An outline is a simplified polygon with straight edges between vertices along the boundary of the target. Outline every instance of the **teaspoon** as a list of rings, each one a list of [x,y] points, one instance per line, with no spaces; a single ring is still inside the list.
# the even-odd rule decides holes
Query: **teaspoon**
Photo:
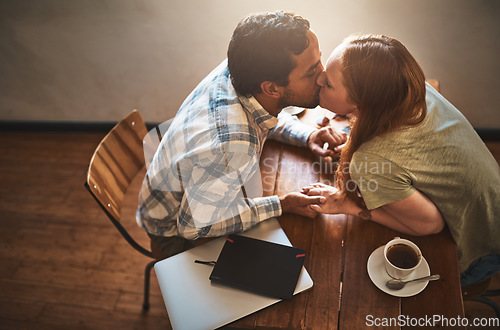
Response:
[[[440,274],[435,274],[437,275],[432,275],[406,281],[404,281],[396,279],[392,279],[386,282],[386,286],[390,289],[395,290],[399,290],[403,288],[406,284],[411,282],[428,280],[429,281],[436,280],[440,279]]]

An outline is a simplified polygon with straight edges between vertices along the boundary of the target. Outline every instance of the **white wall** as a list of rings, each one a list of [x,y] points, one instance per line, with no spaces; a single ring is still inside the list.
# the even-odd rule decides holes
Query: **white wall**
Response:
[[[420,62],[428,78],[440,79],[443,94],[462,111],[476,128],[500,128],[500,1],[492,0],[254,0],[87,0],[5,0],[0,2],[0,120],[83,121],[116,121],[134,108],[139,108],[147,121],[159,122],[172,117],[184,99],[203,77],[225,58],[227,46],[233,30],[241,18],[249,13],[281,9],[293,11],[307,18],[318,35],[325,60],[336,45],[351,33],[383,33],[400,39]]]

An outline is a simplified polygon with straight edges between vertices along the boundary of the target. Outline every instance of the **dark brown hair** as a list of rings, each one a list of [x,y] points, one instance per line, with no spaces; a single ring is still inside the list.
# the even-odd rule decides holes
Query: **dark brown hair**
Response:
[[[300,16],[287,12],[278,11],[251,15],[245,18],[239,23],[234,32],[229,45],[227,54],[228,58],[228,65],[233,85],[238,93],[247,96],[260,92],[261,82],[268,81],[274,82],[280,86],[287,86],[289,73],[295,68],[296,64],[291,55],[300,55],[309,45],[307,34],[309,27],[309,22]]]

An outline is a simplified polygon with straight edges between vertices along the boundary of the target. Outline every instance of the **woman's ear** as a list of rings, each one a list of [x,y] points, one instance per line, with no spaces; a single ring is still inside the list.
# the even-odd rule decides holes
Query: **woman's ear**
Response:
[[[263,81],[260,86],[263,93],[268,96],[275,98],[280,98],[282,95],[283,87],[277,85],[276,83],[268,81]]]

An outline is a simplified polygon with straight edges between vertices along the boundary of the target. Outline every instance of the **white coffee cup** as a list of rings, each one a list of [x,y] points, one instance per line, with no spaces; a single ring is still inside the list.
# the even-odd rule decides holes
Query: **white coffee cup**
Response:
[[[384,252],[385,267],[388,275],[395,279],[405,279],[409,277],[421,263],[422,259],[422,255],[418,246],[414,243],[408,240],[396,237],[385,245]]]

